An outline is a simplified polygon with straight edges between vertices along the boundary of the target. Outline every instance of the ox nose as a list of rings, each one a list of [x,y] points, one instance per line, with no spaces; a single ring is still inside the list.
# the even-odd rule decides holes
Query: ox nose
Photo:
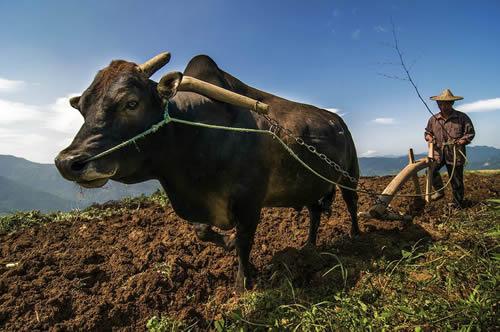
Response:
[[[86,164],[81,161],[86,160],[86,156],[82,155],[69,155],[61,153],[55,158],[55,164],[57,168],[63,177],[71,181],[77,180],[82,174]]]

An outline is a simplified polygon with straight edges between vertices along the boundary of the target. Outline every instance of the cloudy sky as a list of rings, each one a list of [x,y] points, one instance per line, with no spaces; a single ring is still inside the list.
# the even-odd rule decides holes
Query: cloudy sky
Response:
[[[249,84],[291,99],[309,103],[339,112],[353,132],[359,155],[367,156],[404,154],[409,146],[421,152],[425,149],[422,132],[429,115],[407,81],[387,77],[403,77],[403,72],[397,63],[397,55],[390,46],[392,41],[390,19],[394,20],[401,47],[420,91],[426,98],[448,88],[466,99],[456,104],[457,108],[469,113],[476,127],[477,135],[474,144],[500,147],[498,128],[500,121],[500,44],[497,39],[500,34],[500,1],[288,1],[247,1],[243,2],[209,0],[195,1],[0,1],[0,154],[11,154],[39,162],[51,162],[58,151],[67,146],[82,123],[81,116],[69,107],[68,98],[82,92],[90,83],[96,72],[115,58],[139,62],[168,49],[172,54],[172,61],[163,72],[183,69],[192,56],[202,53],[210,55],[224,69]],[[436,112],[436,106],[431,101],[430,106]]]

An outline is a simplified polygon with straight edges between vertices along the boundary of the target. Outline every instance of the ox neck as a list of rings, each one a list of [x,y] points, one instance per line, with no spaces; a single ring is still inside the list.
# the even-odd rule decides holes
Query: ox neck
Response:
[[[169,173],[173,171],[177,168],[175,161],[179,151],[181,143],[183,140],[182,133],[175,129],[175,125],[170,122],[165,125],[153,135],[150,138],[147,144],[151,147],[145,153],[147,154],[146,159],[150,165],[148,165],[153,171],[155,177],[159,179],[164,176],[165,172]],[[168,121],[169,116],[183,118],[185,113],[186,113],[175,96],[175,97],[169,100],[163,111],[163,121]]]

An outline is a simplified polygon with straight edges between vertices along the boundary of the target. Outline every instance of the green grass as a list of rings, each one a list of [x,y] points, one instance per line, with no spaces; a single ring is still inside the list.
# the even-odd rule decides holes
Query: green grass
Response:
[[[149,319],[146,325],[147,329],[152,332],[158,332],[177,331],[190,330],[182,321],[180,321],[166,317],[160,317],[154,316],[150,319]]]
[[[273,275],[272,285],[261,290],[248,292],[235,303],[222,308],[222,317],[212,323],[211,328],[218,331],[382,331],[399,331],[450,330],[467,331],[498,330],[499,322],[495,315],[498,302],[499,263],[500,259],[499,244],[500,230],[498,221],[500,214],[500,199],[487,200],[479,211],[472,213],[466,210],[458,213],[444,225],[449,232],[446,238],[436,241],[420,240],[395,255],[381,255],[363,263],[357,255],[326,253],[322,254],[335,255],[336,263],[323,274],[329,277],[323,285],[314,288],[296,286],[287,268]],[[188,324],[165,317],[155,318],[147,326],[152,331],[180,331],[189,330]]]

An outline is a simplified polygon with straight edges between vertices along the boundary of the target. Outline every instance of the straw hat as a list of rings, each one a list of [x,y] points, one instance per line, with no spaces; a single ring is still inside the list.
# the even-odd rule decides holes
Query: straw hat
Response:
[[[453,94],[450,89],[444,89],[441,94],[437,96],[433,96],[429,98],[432,100],[439,101],[449,101],[462,100],[463,98],[464,97],[452,95]]]

